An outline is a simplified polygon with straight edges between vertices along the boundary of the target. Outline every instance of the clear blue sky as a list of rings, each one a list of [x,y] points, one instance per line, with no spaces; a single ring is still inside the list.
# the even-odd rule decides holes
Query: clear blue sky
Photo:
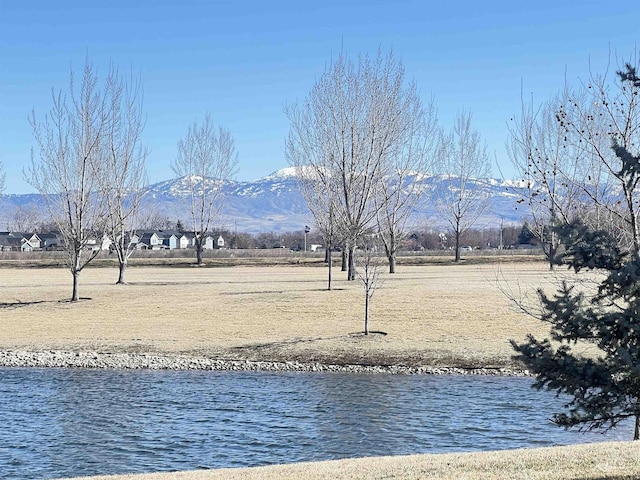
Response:
[[[185,133],[188,124],[209,110],[213,118],[233,133],[239,154],[239,180],[254,180],[286,166],[283,143],[289,128],[282,106],[303,99],[332,57],[342,49],[349,55],[392,49],[403,60],[408,78],[415,80],[425,100],[433,94],[442,125],[449,126],[458,110],[472,111],[475,125],[487,142],[507,177],[513,174],[505,154],[506,122],[519,108],[521,83],[527,95],[533,92],[536,99],[545,99],[564,85],[565,76],[572,82],[587,76],[589,61],[594,71],[604,70],[610,50],[626,59],[636,47],[640,8],[636,1],[465,1],[450,2],[357,0],[289,1],[139,0],[43,1],[0,0],[0,156],[7,174],[7,193],[26,193],[34,190],[22,180],[22,170],[28,163],[33,140],[27,117],[32,108],[41,116],[51,107],[51,90],[67,87],[70,67],[82,69],[86,53],[102,75],[111,61],[122,70],[131,69],[140,76],[144,87],[144,106],[147,119],[144,141],[152,150],[148,163],[150,183],[174,177],[168,164],[175,158],[177,140]],[[494,164],[493,176],[500,175]]]

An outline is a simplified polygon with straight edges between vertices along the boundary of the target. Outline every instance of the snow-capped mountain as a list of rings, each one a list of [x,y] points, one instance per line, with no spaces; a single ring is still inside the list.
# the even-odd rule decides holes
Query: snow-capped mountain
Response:
[[[217,226],[250,233],[274,231],[295,231],[303,229],[305,225],[314,225],[300,191],[294,168],[284,168],[258,180],[250,182],[230,181],[221,183],[225,198],[222,214],[216,221]],[[476,226],[497,228],[501,222],[510,223],[520,222],[527,212],[516,209],[517,201],[524,186],[516,182],[497,179],[479,179],[471,182],[471,188],[490,198],[490,204]],[[206,188],[219,185],[219,180],[184,177],[156,183],[145,188],[144,201],[157,215],[175,221],[179,219],[186,223],[188,219],[188,208],[185,200],[189,190],[188,186],[192,181],[198,186],[202,185]],[[449,188],[452,179],[436,175],[417,174],[409,178],[408,182],[418,182],[425,191],[425,199],[422,206],[416,208],[408,223],[416,226],[430,228],[444,228],[447,220],[440,218],[432,200],[443,189]],[[8,227],[17,209],[44,211],[42,197],[36,194],[0,196],[0,229]]]
[[[311,221],[304,200],[299,191],[298,182],[293,169],[284,169],[252,182],[229,181],[222,184],[224,195],[224,207],[222,213],[216,222],[218,226],[250,233],[269,231],[291,231],[300,230]],[[188,219],[188,211],[184,200],[189,191],[189,180],[193,181],[198,189],[202,183],[200,179],[179,178],[151,185],[145,189],[145,201],[159,214],[175,220],[180,219],[184,222]],[[211,185],[212,180],[206,179],[205,188]]]

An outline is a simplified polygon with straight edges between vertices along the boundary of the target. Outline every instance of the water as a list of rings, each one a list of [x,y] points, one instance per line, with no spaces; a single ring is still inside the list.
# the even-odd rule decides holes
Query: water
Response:
[[[502,449],[613,440],[629,440],[633,435],[629,424],[605,435],[562,430],[549,422],[548,417],[563,404],[554,395],[530,389],[532,380],[525,378],[232,372],[109,371],[61,369],[0,369],[0,479],[20,479],[250,466],[352,457]]]

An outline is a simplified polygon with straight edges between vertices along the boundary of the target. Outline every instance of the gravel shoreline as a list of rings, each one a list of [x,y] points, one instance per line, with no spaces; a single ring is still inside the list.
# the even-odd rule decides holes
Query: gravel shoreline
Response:
[[[530,375],[529,371],[512,368],[470,368],[421,366],[413,367],[398,365],[344,365],[315,363],[232,360],[216,359],[175,355],[167,356],[145,354],[59,351],[60,350],[34,351],[9,350],[0,352],[0,367],[67,368],[112,369],[187,370],[236,371],[291,372],[333,372],[350,373],[428,375],[472,375],[521,377]]]

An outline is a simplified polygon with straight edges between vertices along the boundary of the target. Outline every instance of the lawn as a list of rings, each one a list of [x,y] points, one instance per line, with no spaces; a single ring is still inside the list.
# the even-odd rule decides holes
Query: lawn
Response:
[[[513,308],[503,290],[532,293],[539,286],[549,286],[552,278],[543,262],[402,266],[395,275],[384,275],[384,282],[372,298],[370,328],[377,333],[363,337],[363,290],[359,281],[347,282],[337,268],[333,290],[326,291],[326,269],[315,266],[243,266],[212,268],[180,267],[131,267],[127,273],[128,285],[115,285],[116,268],[86,268],[80,279],[80,303],[70,304],[71,276],[64,268],[3,268],[0,272],[0,349],[51,349],[198,355],[236,359],[317,361],[331,363],[393,364],[448,366],[509,366],[512,351],[508,339],[521,339],[528,333],[545,334],[546,326]]]

